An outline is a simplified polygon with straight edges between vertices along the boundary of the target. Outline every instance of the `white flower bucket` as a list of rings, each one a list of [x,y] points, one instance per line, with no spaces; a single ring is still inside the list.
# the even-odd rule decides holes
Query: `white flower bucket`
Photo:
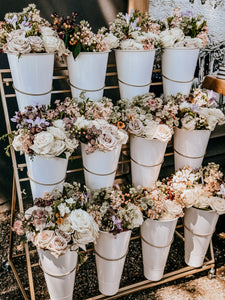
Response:
[[[96,241],[95,248],[95,253],[97,270],[99,289],[101,293],[108,296],[116,294],[118,291],[123,270],[124,264],[128,250],[129,243],[131,234],[131,231],[122,232],[116,235],[116,236],[111,233],[104,232],[100,231],[99,236]]]
[[[199,53],[199,49],[177,48],[167,48],[163,50],[162,59],[162,68],[163,86],[164,96],[176,95],[178,92],[185,95],[189,95],[192,84],[194,78],[194,74],[196,67]]]
[[[116,172],[120,155],[121,149],[121,145],[113,150],[105,152],[96,150],[92,153],[88,154],[86,153],[87,145],[81,142],[81,148],[83,165],[85,178],[85,183],[87,187],[91,190],[93,190],[108,187],[112,187],[113,185]]]
[[[155,54],[155,50],[115,50],[116,63],[117,67],[118,79],[119,83],[120,95],[121,98],[125,98],[131,100],[135,96],[144,94],[148,92],[150,87],[153,66]]]
[[[194,267],[201,267],[203,263],[210,241],[215,230],[215,228],[219,215],[219,214],[213,211],[208,211],[192,207],[185,209],[184,222],[184,227],[185,249],[185,261],[187,265]]]
[[[211,132],[208,130],[187,130],[183,129],[175,128],[174,139],[174,153],[175,167],[175,171],[185,166],[189,166],[193,168],[197,168],[201,167],[203,159],[204,158],[209,139]]]
[[[144,272],[144,276],[149,280],[156,281],[160,280],[163,276],[164,271],[169,252],[171,245],[173,241],[173,237],[177,221],[177,217],[176,219],[165,221],[167,220],[156,220],[146,219],[141,226],[142,251],[143,259]]]
[[[85,95],[92,100],[100,100],[103,96],[105,80],[107,66],[108,56],[109,52],[82,52],[77,56],[75,60],[71,53],[67,58],[67,63],[69,75],[69,81],[71,88],[72,96],[79,98],[81,92],[85,90]]]
[[[51,300],[73,300],[73,293],[77,261],[77,252],[68,250],[65,254],[62,255],[57,258],[55,257],[47,250],[46,251],[38,249],[38,252],[40,260],[40,265],[44,273],[45,279],[50,297]]]
[[[163,160],[167,144],[167,142],[162,142],[156,139],[150,140],[136,136],[131,134],[130,137],[130,148],[131,164],[131,168],[132,182],[134,186],[143,185],[141,186],[151,187],[155,182],[158,178],[161,167]]]
[[[13,80],[13,84],[15,91],[19,108],[20,111],[24,111],[24,107],[31,105],[42,104],[49,105],[51,100],[52,82],[54,62],[54,53],[34,53],[24,54],[19,57],[15,54],[11,54],[7,54]]]
[[[66,175],[67,168],[68,162],[68,157],[67,159],[55,157],[48,158],[40,156],[35,156],[31,158],[27,155],[25,155],[27,166],[27,171],[30,182],[33,199],[38,198],[43,196],[45,192],[51,192],[54,188],[58,188],[61,192],[63,189],[63,185]]]

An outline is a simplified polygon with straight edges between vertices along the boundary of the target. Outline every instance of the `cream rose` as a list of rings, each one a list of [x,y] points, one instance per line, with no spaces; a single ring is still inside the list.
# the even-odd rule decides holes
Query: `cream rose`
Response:
[[[45,50],[48,53],[53,53],[57,51],[59,47],[60,43],[60,41],[58,37],[54,36],[45,35],[47,36],[43,36],[43,42]]]
[[[73,233],[74,231],[71,226],[71,223],[68,217],[66,217],[65,219],[64,217],[62,224],[61,224],[57,227],[62,231],[68,233]]]
[[[97,139],[98,147],[100,151],[110,151],[116,148],[118,144],[117,141],[117,139],[110,133],[106,131],[102,131],[102,133]]]
[[[23,147],[24,135],[20,135],[20,134],[16,136],[15,136],[13,140],[12,145],[16,152],[17,151],[23,152]]]
[[[47,128],[47,132],[54,136],[57,139],[64,140],[66,138],[65,131],[63,129],[57,128],[53,126],[51,126]]]
[[[135,135],[140,136],[142,132],[143,128],[143,126],[142,122],[138,119],[133,119],[135,120],[131,120],[129,123],[128,128],[129,132]]]
[[[171,220],[177,217],[178,217],[182,216],[183,212],[182,207],[178,204],[174,203],[173,201],[167,200],[164,203],[163,208],[163,212],[161,217],[160,218],[160,219],[167,220]]]
[[[31,51],[31,47],[28,39],[26,38],[17,38],[10,40],[7,44],[8,51],[7,52],[15,54],[23,54],[30,53]]]
[[[41,249],[45,249],[49,246],[48,245],[53,238],[54,236],[54,231],[50,230],[43,230],[43,231],[37,234],[34,240],[34,244],[39,248]]]
[[[28,38],[31,48],[33,52],[40,52],[44,51],[44,48],[42,39],[38,36],[29,36]]]
[[[153,135],[153,138],[157,139],[163,142],[167,142],[170,141],[170,140],[172,136],[171,130],[168,126],[164,124],[161,124],[157,126]]]
[[[65,144],[67,149],[72,152],[73,151],[77,148],[79,144],[78,140],[74,139],[76,138],[71,139],[67,137],[65,139]]]
[[[195,120],[192,116],[188,115],[185,116],[185,117],[181,119],[182,127],[182,129],[191,130],[195,130],[196,121]]]
[[[55,256],[57,259],[60,255],[65,254],[66,250],[67,252],[68,246],[67,241],[61,236],[54,236],[52,240],[50,242],[47,247],[47,249],[51,251],[51,254]]]
[[[44,36],[53,36],[57,33],[50,27],[46,26],[41,26],[43,27],[40,27],[41,34]]]
[[[102,41],[106,44],[107,50],[111,50],[110,49],[119,47],[119,39],[115,36],[113,34],[109,33],[108,35],[104,37]]]
[[[60,140],[56,140],[52,143],[52,147],[49,149],[48,154],[48,155],[53,156],[58,156],[62,154],[66,149],[66,145],[64,141]]]
[[[9,33],[8,32],[7,39],[8,42],[15,39],[20,38],[25,38],[26,32],[26,31],[22,29],[17,29],[19,30],[14,30]]]
[[[31,146],[29,147],[36,153],[34,154],[40,155],[44,155],[49,154],[49,152],[52,147],[54,143],[54,137],[52,134],[48,132],[43,131],[35,135],[34,142],[35,143]]]
[[[81,247],[84,248],[85,245],[96,240],[96,238],[98,235],[98,227],[94,220],[92,216],[90,215],[85,211],[81,209],[77,209],[72,211],[68,218],[70,220],[71,226],[71,227],[74,231],[74,242]]]
[[[194,206],[197,208],[203,208],[201,209],[208,208],[210,205],[210,201],[208,195],[199,195],[199,196],[196,200]]]
[[[181,196],[181,198],[185,206],[186,207],[190,207],[195,205],[196,199],[197,198],[199,193],[198,194],[198,189],[196,188],[192,189],[190,189],[184,190],[184,191]]]
[[[225,199],[218,197],[210,197],[209,199],[210,207],[219,214],[224,214],[225,212]]]
[[[143,50],[143,44],[137,42],[133,39],[126,39],[128,40],[121,41],[120,46],[121,49],[124,50]]]

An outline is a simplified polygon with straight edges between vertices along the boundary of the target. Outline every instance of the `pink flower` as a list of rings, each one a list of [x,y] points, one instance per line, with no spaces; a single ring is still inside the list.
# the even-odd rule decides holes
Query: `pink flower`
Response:
[[[14,223],[14,225],[12,229],[12,230],[16,232],[16,234],[21,235],[25,234],[24,233],[24,231],[22,227],[22,221],[20,220],[16,220]]]

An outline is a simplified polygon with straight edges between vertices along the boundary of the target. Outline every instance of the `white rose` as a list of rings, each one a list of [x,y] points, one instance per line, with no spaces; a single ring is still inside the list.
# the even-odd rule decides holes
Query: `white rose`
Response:
[[[224,214],[225,212],[225,199],[218,197],[210,197],[209,201],[210,203],[210,207],[219,214]]]
[[[161,124],[157,126],[153,136],[153,138],[157,139],[163,142],[167,142],[170,141],[170,140],[172,136],[171,130],[168,126],[164,124]]]
[[[47,249],[51,251],[51,254],[55,256],[57,258],[61,255],[65,253],[67,251],[68,247],[67,240],[60,236],[55,236],[50,242],[47,247]]]
[[[64,218],[63,217],[63,221],[62,224],[58,225],[58,227],[61,231],[71,234],[75,231],[71,228],[71,223],[69,219],[68,218],[68,217]]]
[[[53,126],[51,126],[47,128],[47,132],[54,136],[57,139],[64,140],[66,138],[65,131],[63,129],[57,128]]]
[[[59,38],[55,36],[53,36],[45,35],[47,36],[43,36],[43,42],[45,50],[48,53],[53,53],[57,51],[61,43],[60,42]]]
[[[83,116],[80,117],[79,116],[74,124],[78,129],[79,130],[83,128],[88,128],[90,123],[90,121],[85,119],[85,117]]]
[[[66,48],[63,40],[59,38],[58,43],[58,48],[57,50],[58,56],[67,55],[71,54],[69,53],[71,52],[67,49]]]
[[[15,39],[20,38],[25,38],[26,32],[26,31],[22,29],[17,29],[19,30],[14,30],[9,33],[8,32],[7,38],[7,42],[8,42]]]
[[[184,34],[182,30],[178,28],[173,28],[171,29],[166,29],[166,30],[161,32],[160,35],[160,39],[162,43],[165,48],[169,47],[173,47],[175,43],[175,42],[179,42],[179,41],[183,40],[184,36]]]
[[[47,154],[53,156],[58,156],[63,153],[66,149],[66,145],[64,141],[60,140],[55,140],[52,144],[52,145]]]
[[[126,144],[128,139],[128,134],[123,130],[118,130],[117,133],[117,139],[119,144]]]
[[[163,208],[163,212],[161,217],[159,218],[165,220],[170,220],[175,218],[181,216],[183,211],[181,206],[180,205],[173,202],[174,201],[166,200],[164,203]]]
[[[67,137],[65,139],[65,144],[67,149],[72,152],[73,151],[77,148],[79,144],[78,140],[74,139],[76,138],[71,139]]]
[[[128,40],[121,41],[120,46],[121,49],[124,50],[143,50],[144,48],[143,49],[143,44],[139,43],[132,39],[126,39]]]
[[[106,131],[102,131],[102,133],[97,139],[98,147],[100,151],[110,151],[116,148],[118,143],[117,144],[117,139],[111,133]]]
[[[181,196],[181,198],[185,206],[186,207],[190,207],[194,205],[197,197],[198,197],[198,193],[196,189],[196,188],[194,189],[190,189],[184,190],[184,191]]]
[[[201,209],[208,208],[210,204],[210,201],[208,195],[203,195],[205,194],[201,195],[196,199],[194,207],[195,206],[197,208],[203,208]]]
[[[26,38],[15,38],[17,39],[13,39],[7,43],[7,52],[15,54],[23,54],[30,53],[31,51],[31,47],[28,39]]]
[[[31,207],[25,211],[25,212],[24,216],[26,220],[29,220],[31,218],[33,211],[39,209],[39,207],[38,206],[35,206]]]
[[[143,125],[141,121],[138,119],[133,119],[135,120],[131,120],[129,123],[128,128],[129,132],[133,134],[138,136],[141,135],[143,129]]]
[[[217,120],[218,121],[216,117],[212,115],[208,115],[207,120],[208,126],[207,124],[207,129],[210,129],[208,130],[213,131],[215,128],[217,124]]]
[[[154,121],[150,120],[146,120],[146,126],[143,126],[142,133],[143,136],[147,139],[152,140],[155,133],[157,126],[158,128],[158,123]]]
[[[46,26],[43,26],[39,29],[41,30],[41,34],[44,36],[53,36],[57,33],[50,27]]]
[[[36,153],[34,154],[41,155],[45,155],[49,153],[50,149],[51,149],[54,142],[54,137],[51,133],[43,131],[35,135],[34,142],[35,143],[31,146],[29,147]]]
[[[184,42],[185,47],[188,48],[202,48],[203,46],[203,41],[201,39],[197,38],[185,37]]]
[[[16,136],[15,136],[13,140],[12,145],[14,147],[15,151],[19,151],[21,152],[23,151],[23,147],[24,135],[20,135],[20,134]]]
[[[119,46],[119,39],[115,36],[112,34],[110,33],[103,38],[103,42],[105,43],[108,50],[115,48],[118,48]]]
[[[53,126],[62,130],[66,129],[65,128],[65,124],[63,120],[59,119],[58,120],[54,120],[53,122]]]
[[[127,208],[124,209],[124,214],[122,209],[121,212],[118,214],[122,217],[120,218],[123,219],[123,214],[128,224],[128,227],[126,228],[133,230],[131,229],[136,228],[142,225],[143,221],[143,215],[140,209],[140,208],[135,205],[129,202]]]
[[[225,116],[223,112],[219,109],[214,108],[210,108],[209,110],[209,114],[212,116],[214,116],[217,120],[218,125],[222,125],[225,124]]]
[[[81,247],[83,247],[87,244],[95,241],[97,236],[98,236],[98,227],[94,220],[92,216],[90,215],[85,211],[81,209],[77,209],[72,211],[68,218],[70,220],[71,226],[74,231],[74,242]]]
[[[181,119],[182,127],[182,129],[191,130],[195,130],[195,127],[196,123],[195,118],[194,118],[190,115],[186,115],[185,117]]]
[[[189,109],[191,105],[191,104],[185,101],[183,102],[179,105],[179,109],[181,110],[185,109]]]
[[[54,235],[54,231],[50,230],[43,230],[43,231],[37,234],[35,238],[34,243],[38,248],[42,249],[46,249],[51,240],[53,239]]]
[[[38,36],[29,36],[28,38],[31,48],[33,52],[40,52],[44,51],[44,48],[42,39]]]

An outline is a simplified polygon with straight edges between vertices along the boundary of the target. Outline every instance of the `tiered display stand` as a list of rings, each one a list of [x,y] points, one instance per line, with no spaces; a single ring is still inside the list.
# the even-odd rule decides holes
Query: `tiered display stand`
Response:
[[[13,232],[10,230],[10,237],[8,255],[9,262],[24,299],[29,300],[27,299],[35,300],[35,288],[33,278],[34,269],[40,268],[38,262],[33,264],[32,265],[30,255],[36,253],[36,250],[30,250],[28,244],[25,245],[25,252],[21,254],[13,254]],[[210,258],[206,257],[203,266],[199,268],[195,268],[187,266],[166,274],[163,277],[160,281],[154,282],[146,280],[120,288],[117,294],[109,297],[99,294],[87,299],[115,299],[126,295],[162,284],[174,280],[210,269],[211,274],[213,274],[215,263],[212,242],[210,242]],[[21,186],[26,181],[28,185],[29,180],[26,174],[26,165],[23,161],[21,164],[21,156],[17,156],[12,147],[10,149],[13,168],[12,197],[11,212],[11,225],[13,224],[16,210],[16,204],[18,203],[20,213],[24,212],[24,196],[23,189]],[[12,85],[12,79],[9,69],[2,69],[0,72],[0,90],[6,125],[7,131],[9,134],[11,131],[11,124],[10,119],[12,116],[9,112],[9,105],[10,101],[16,101],[16,99]],[[23,280],[19,275],[14,262],[14,259],[20,256],[25,256],[26,258],[28,279],[29,283],[29,293],[25,290]],[[65,86],[68,77],[66,68],[57,68],[54,72],[62,71],[61,75],[55,75],[53,78],[53,89],[52,94],[58,94],[60,99],[60,94],[70,93],[70,89],[55,89],[54,86],[60,86],[59,81]],[[129,147],[124,145],[119,165],[119,173],[116,178],[121,182],[123,181],[123,172],[129,170]],[[180,233],[183,225],[178,225],[175,234],[184,241],[182,234]],[[67,173],[82,172],[83,168],[77,168],[75,169],[68,169]],[[118,85],[114,86],[106,86],[105,89],[118,89]],[[116,76],[117,72],[107,72],[107,76]],[[72,158],[77,161],[81,159],[81,155],[77,155]],[[152,83],[152,85],[162,85],[161,81],[156,83]],[[140,238],[140,236],[133,236],[132,240]],[[172,151],[171,153],[166,153],[166,156],[173,155]],[[108,68],[113,68],[115,65],[108,65]],[[158,72],[161,70],[155,70],[152,72]],[[87,250],[92,252],[92,249]]]

